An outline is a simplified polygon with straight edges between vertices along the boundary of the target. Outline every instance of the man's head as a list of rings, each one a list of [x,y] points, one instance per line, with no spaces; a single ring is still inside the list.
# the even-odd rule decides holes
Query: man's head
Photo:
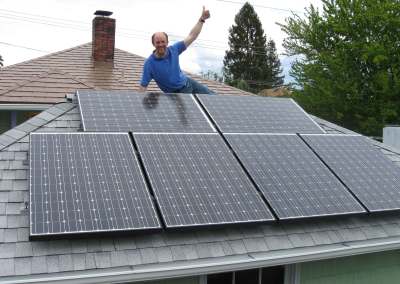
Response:
[[[157,32],[152,35],[152,43],[155,48],[155,53],[158,57],[162,57],[165,56],[168,44],[168,35],[164,32]]]

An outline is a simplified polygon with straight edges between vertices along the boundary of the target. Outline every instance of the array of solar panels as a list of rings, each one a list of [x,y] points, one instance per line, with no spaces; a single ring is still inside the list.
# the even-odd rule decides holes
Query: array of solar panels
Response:
[[[291,99],[251,97],[174,94],[140,94],[132,92],[91,91],[77,92],[84,132],[31,134],[30,159],[31,237],[74,234],[157,229],[166,228],[232,224],[371,212],[400,209],[400,170],[362,136],[328,135]]]

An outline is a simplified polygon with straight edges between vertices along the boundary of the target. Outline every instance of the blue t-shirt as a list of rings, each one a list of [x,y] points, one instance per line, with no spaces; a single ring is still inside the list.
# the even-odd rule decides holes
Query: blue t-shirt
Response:
[[[141,82],[141,86],[147,87],[151,80],[154,79],[158,86],[163,92],[167,93],[171,93],[180,89],[186,85],[187,77],[183,73],[180,68],[179,61],[179,55],[187,49],[183,41],[180,41],[172,45],[167,48],[167,55],[162,58],[158,58],[153,54],[150,55],[144,64],[142,77]]]

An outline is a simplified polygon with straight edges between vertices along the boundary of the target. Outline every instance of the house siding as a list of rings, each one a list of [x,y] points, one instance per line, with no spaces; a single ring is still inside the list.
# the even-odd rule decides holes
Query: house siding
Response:
[[[139,282],[133,282],[136,284],[199,284],[200,282],[200,277],[187,277],[183,278],[165,279],[153,281]]]
[[[312,262],[309,262],[301,264],[301,269],[300,284],[315,284],[319,283],[330,284],[339,284],[343,283],[350,284],[365,284],[374,283],[385,284],[400,283],[400,252],[399,250],[393,251],[339,258],[328,260]]]

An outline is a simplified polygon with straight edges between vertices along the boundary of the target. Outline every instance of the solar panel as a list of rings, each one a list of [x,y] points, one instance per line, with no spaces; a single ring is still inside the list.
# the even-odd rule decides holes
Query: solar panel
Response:
[[[136,142],[162,215],[167,227],[197,226],[230,223],[256,222],[274,219],[268,208],[255,188],[220,136],[215,134],[133,134]]]
[[[105,133],[52,133],[31,133],[30,138],[30,236],[34,237],[73,234],[136,230],[143,229],[160,228],[160,224],[131,143],[128,134]]]
[[[129,91],[107,91],[79,90],[77,94],[82,120],[84,131],[139,132],[162,132],[205,133],[216,132],[212,126],[191,94],[177,94],[149,93],[145,95]]]
[[[380,211],[400,209],[400,168],[385,157],[383,153],[376,148],[362,136],[344,135],[301,135],[305,140],[324,161],[370,211]]]
[[[197,96],[220,130],[224,133],[325,133],[319,125],[314,122],[292,99],[284,98],[276,98],[253,96],[211,96],[198,94]]]
[[[261,134],[229,134],[225,136],[241,161],[280,219],[286,219],[319,216],[346,214],[365,212],[363,208],[340,182],[297,135],[293,134],[284,135],[276,134],[267,135]]]

